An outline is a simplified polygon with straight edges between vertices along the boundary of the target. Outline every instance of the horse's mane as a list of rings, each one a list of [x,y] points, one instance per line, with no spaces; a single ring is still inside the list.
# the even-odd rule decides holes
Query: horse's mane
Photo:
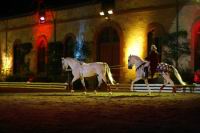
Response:
[[[67,59],[73,60],[81,64],[84,64],[85,62],[77,60],[76,58],[68,57],[64,58]]]
[[[137,60],[144,61],[143,59],[136,55],[130,55],[133,57]]]

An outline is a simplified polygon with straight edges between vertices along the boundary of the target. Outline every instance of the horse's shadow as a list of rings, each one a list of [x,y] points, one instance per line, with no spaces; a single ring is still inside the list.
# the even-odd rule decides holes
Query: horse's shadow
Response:
[[[158,94],[148,95],[149,94],[144,95],[146,94],[142,95],[133,94],[121,95],[115,95],[113,91],[113,94],[101,94],[101,92],[98,94],[99,93],[95,94],[90,94],[93,92],[89,92],[86,94],[79,92],[78,93],[74,92],[76,93],[59,94],[33,94],[33,96],[48,96],[46,97],[50,96],[63,97],[63,96],[72,97],[76,97],[76,96],[80,97],[84,96],[85,97],[91,98],[95,97],[96,98],[101,97],[101,98],[105,97],[114,98],[121,98],[119,99],[126,98],[148,98],[146,97],[153,98],[160,97],[162,96]]]
[[[145,95],[139,95],[135,94],[125,95],[113,95],[115,94],[111,95],[110,94],[106,95],[91,95],[87,97],[105,97],[118,98],[122,99],[123,98],[136,98],[140,97],[143,98],[150,97],[151,98],[160,97],[162,96],[158,94],[154,95],[147,95],[149,94]]]

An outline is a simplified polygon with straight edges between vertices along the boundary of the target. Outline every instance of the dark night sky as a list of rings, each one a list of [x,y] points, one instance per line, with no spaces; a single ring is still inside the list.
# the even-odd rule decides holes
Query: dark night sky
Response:
[[[38,8],[38,0],[6,0],[3,2],[1,2],[0,7],[0,18],[6,18],[8,17],[17,16],[33,12],[37,10]],[[56,8],[66,6],[70,6],[82,4],[86,3],[102,1],[100,0],[44,0],[44,2],[43,3],[46,8]]]

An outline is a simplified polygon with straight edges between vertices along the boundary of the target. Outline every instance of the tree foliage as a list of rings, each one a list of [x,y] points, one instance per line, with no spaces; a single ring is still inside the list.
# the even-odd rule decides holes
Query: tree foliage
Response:
[[[189,41],[187,39],[187,31],[179,31],[178,33],[176,32],[171,33],[167,34],[166,35],[162,37],[162,42],[165,46],[169,48],[170,49],[166,51],[162,51],[164,52],[164,55],[168,55],[162,60],[165,62],[172,63],[172,61],[176,62],[178,61],[178,57],[182,55],[183,54],[190,54]],[[177,39],[178,36],[178,41]]]

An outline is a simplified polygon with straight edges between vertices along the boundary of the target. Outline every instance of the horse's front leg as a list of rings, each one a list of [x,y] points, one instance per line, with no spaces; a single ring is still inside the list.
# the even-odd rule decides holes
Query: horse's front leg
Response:
[[[131,86],[130,91],[134,91],[134,83],[141,79],[140,77],[136,77],[136,79],[131,82]]]
[[[146,78],[145,77],[144,81],[146,85],[148,90],[148,94],[151,95],[151,90],[149,86],[148,79]]]
[[[77,79],[78,81],[79,77],[74,77],[71,82],[70,85],[71,91],[73,94],[74,91],[73,84]]]
[[[70,83],[69,85],[66,81],[64,84],[65,85],[65,89],[68,90],[70,89]]]

